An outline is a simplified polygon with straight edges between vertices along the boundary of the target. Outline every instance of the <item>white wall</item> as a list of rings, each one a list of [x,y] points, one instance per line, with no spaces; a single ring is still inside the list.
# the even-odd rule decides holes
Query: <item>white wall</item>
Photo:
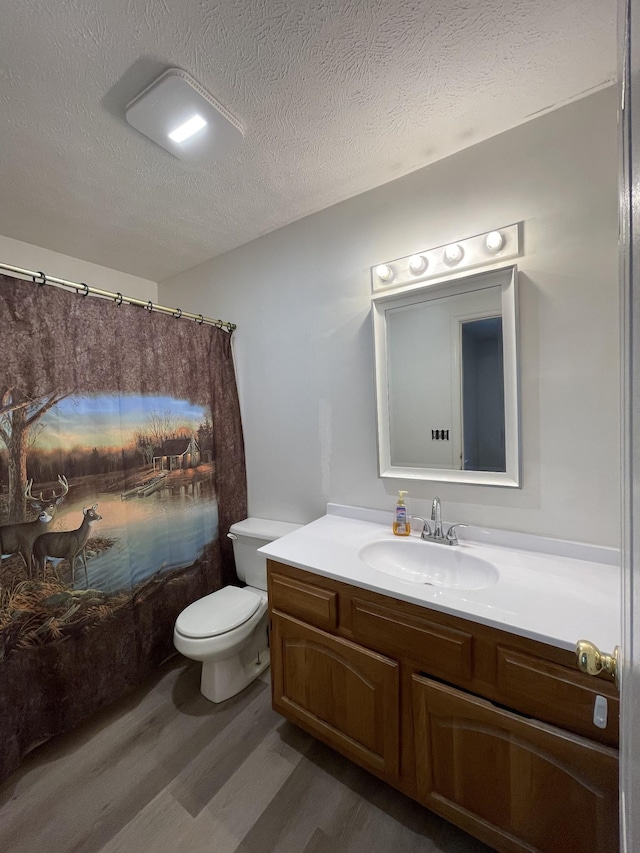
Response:
[[[611,545],[619,543],[619,339],[617,263],[617,146],[615,89],[608,89],[474,146],[426,168],[295,223],[160,284],[159,301],[236,322],[235,347],[246,444],[250,513],[262,517],[305,522],[322,515],[327,501],[391,509],[397,488],[408,488],[410,511],[424,515],[434,494],[440,494],[446,519]],[[369,266],[518,221],[524,221],[525,255],[519,259],[520,284],[523,486],[521,490],[378,479],[377,472]]]
[[[30,270],[41,271],[48,275],[76,282],[86,282],[89,286],[111,291],[118,292],[141,299],[158,301],[158,284],[152,281],[82,260],[4,236],[0,236],[0,262]]]

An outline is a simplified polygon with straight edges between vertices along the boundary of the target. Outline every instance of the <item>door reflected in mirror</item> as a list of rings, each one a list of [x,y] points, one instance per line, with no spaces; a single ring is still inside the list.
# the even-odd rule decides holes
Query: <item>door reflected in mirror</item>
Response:
[[[461,323],[460,337],[462,370],[462,426],[463,446],[461,467],[466,470],[505,472],[506,468],[504,389],[502,315],[494,317],[465,321]]]
[[[503,268],[374,298],[379,455],[380,476],[511,486],[519,486],[519,463],[516,318],[516,267]]]

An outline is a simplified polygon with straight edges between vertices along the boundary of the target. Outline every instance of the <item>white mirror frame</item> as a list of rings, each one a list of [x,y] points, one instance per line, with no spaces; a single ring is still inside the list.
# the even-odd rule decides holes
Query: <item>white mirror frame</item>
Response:
[[[372,302],[374,333],[379,477],[390,478],[484,485],[517,488],[521,486],[519,393],[517,265],[509,265],[471,274],[430,282],[374,296]],[[506,472],[496,472],[395,466],[391,464],[389,395],[388,390],[386,312],[391,309],[429,301],[447,294],[456,295],[496,285],[496,274],[501,274],[501,303],[503,330]]]

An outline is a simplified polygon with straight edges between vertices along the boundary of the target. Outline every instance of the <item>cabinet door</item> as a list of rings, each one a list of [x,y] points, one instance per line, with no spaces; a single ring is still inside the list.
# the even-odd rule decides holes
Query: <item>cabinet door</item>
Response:
[[[421,802],[501,851],[542,851],[549,853],[610,853],[618,850],[618,751],[501,709],[486,701],[419,676],[413,676],[413,693],[417,783]]]
[[[399,759],[399,663],[279,613],[272,613],[271,652],[273,707],[285,716],[359,764],[388,779],[397,779]]]

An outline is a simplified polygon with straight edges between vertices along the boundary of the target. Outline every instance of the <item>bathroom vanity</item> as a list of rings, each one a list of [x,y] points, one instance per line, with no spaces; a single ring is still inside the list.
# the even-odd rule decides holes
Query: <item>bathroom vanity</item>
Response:
[[[328,516],[264,548],[268,561],[273,706],[278,712],[382,779],[500,851],[553,851],[591,853],[618,850],[618,690],[607,674],[593,678],[577,670],[574,644],[585,635],[604,646],[615,643],[619,629],[618,571],[614,551],[562,543],[558,555],[548,541],[521,537],[519,549],[507,538],[500,544],[488,531],[478,531],[479,542],[468,540],[453,548],[412,540],[411,549],[436,567],[432,580],[410,581],[394,574],[394,542],[383,514],[330,506]],[[490,564],[495,574],[478,575],[474,559]],[[388,553],[392,555],[384,569],[370,567],[375,562]],[[439,573],[437,565],[453,567]]]

